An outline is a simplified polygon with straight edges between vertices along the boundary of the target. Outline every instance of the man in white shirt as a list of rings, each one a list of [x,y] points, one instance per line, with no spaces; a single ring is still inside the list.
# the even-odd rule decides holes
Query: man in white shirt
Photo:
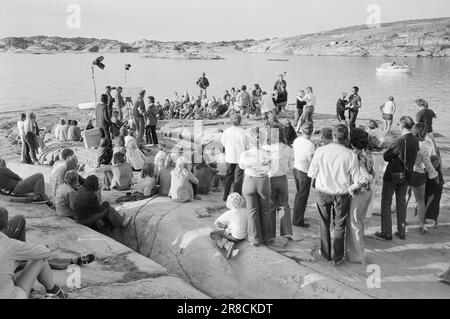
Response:
[[[296,131],[299,132],[301,127],[304,123],[309,122],[313,123],[313,115],[315,110],[316,102],[316,97],[313,91],[312,87],[307,87],[306,90],[306,95],[302,98],[300,100],[304,101],[307,104],[303,107],[303,111],[299,121],[298,120]],[[298,96],[297,99],[298,99],[300,98]]]
[[[310,191],[311,183],[311,179],[308,175],[309,167],[315,151],[315,146],[311,141],[311,136],[313,132],[313,125],[311,122],[307,122],[301,127],[302,135],[297,138],[293,143],[294,155],[294,163],[293,174],[296,186],[297,193],[296,194],[294,203],[293,224],[296,226],[307,228],[309,224],[305,222],[304,218]]]
[[[21,142],[22,147],[21,150],[21,162],[24,163],[28,163],[28,164],[32,162],[30,157],[28,144],[26,143],[25,139],[24,122],[26,118],[26,114],[25,113],[21,113],[21,118],[17,123],[18,132]]]
[[[226,129],[223,133],[221,139],[222,144],[225,149],[225,160],[227,168],[225,181],[224,194],[223,200],[226,201],[231,189],[231,184],[234,182],[233,191],[241,195],[242,194],[243,172],[239,166],[239,162],[241,155],[248,147],[247,135],[244,129],[240,127],[241,117],[239,114],[233,114],[231,120],[232,126]]]
[[[330,226],[332,223],[332,216],[333,207],[335,212],[334,221],[334,239],[333,244],[334,252],[333,261],[335,265],[341,264],[344,260],[344,246],[346,222],[350,206],[350,200],[348,189],[354,182],[359,180],[359,165],[357,155],[351,150],[344,146],[348,139],[348,128],[342,124],[338,124],[333,130],[333,142],[317,149],[313,157],[308,173],[309,177],[315,179],[315,187],[318,192],[318,200],[317,205],[319,212],[320,221],[321,253],[325,259],[331,260],[331,245]]]

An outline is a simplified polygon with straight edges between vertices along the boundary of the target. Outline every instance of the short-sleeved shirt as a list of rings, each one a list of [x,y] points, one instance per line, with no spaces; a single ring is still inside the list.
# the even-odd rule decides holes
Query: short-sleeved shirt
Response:
[[[308,173],[311,161],[315,152],[315,147],[313,143],[309,140],[301,136],[296,138],[293,144],[294,160],[294,168],[305,173]]]
[[[71,208],[70,207],[69,194],[74,191],[71,186],[68,185],[64,183],[64,184],[59,185],[56,191],[55,199],[54,200],[56,209],[56,213],[58,216],[67,217],[71,217],[73,216],[73,212]]]
[[[247,214],[246,210],[242,209],[234,209],[226,212],[221,215],[217,219],[215,223],[219,223],[226,226],[226,232],[232,236],[237,239],[245,239],[247,236]]]
[[[434,132],[433,131],[432,124],[433,120],[436,116],[436,115],[432,110],[428,109],[421,109],[416,115],[416,121],[422,123],[427,126],[428,133]]]

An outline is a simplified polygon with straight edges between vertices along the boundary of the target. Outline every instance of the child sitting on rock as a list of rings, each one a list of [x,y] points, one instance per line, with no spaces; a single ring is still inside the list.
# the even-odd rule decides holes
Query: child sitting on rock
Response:
[[[140,180],[138,183],[136,188],[143,193],[144,196],[147,197],[151,196],[154,192],[156,182],[155,177],[155,165],[152,163],[145,163],[143,168],[141,172]]]
[[[220,230],[211,232],[210,236],[215,242],[218,248],[226,250],[226,259],[234,257],[239,253],[239,249],[235,249],[235,244],[247,238],[247,212],[245,208],[245,201],[242,196],[237,193],[231,193],[227,199],[226,206],[229,210],[217,218],[215,224]]]

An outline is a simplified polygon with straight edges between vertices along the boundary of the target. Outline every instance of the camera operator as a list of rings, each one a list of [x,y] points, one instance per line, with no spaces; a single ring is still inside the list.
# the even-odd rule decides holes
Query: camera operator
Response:
[[[137,137],[136,139],[139,146],[143,141],[144,132],[145,126],[144,115],[146,110],[145,109],[145,104],[144,99],[146,92],[147,91],[144,90],[140,91],[139,95],[134,103],[133,112],[132,114],[135,120],[137,132]]]

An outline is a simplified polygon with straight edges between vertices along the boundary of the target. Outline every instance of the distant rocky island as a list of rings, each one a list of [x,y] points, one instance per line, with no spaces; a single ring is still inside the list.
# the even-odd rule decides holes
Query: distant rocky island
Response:
[[[43,54],[66,53],[140,53],[147,58],[190,59],[218,60],[223,59],[220,54],[237,52],[315,56],[347,56],[430,57],[450,57],[450,17],[433,19],[403,21],[383,24],[378,28],[370,28],[366,25],[355,26],[328,31],[283,38],[277,38],[257,40],[249,39],[232,41],[206,42],[178,41],[164,42],[144,39],[130,43],[121,42],[116,40],[89,38],[68,38],[43,36],[21,37],[9,37],[0,39],[0,52],[15,53]]]

